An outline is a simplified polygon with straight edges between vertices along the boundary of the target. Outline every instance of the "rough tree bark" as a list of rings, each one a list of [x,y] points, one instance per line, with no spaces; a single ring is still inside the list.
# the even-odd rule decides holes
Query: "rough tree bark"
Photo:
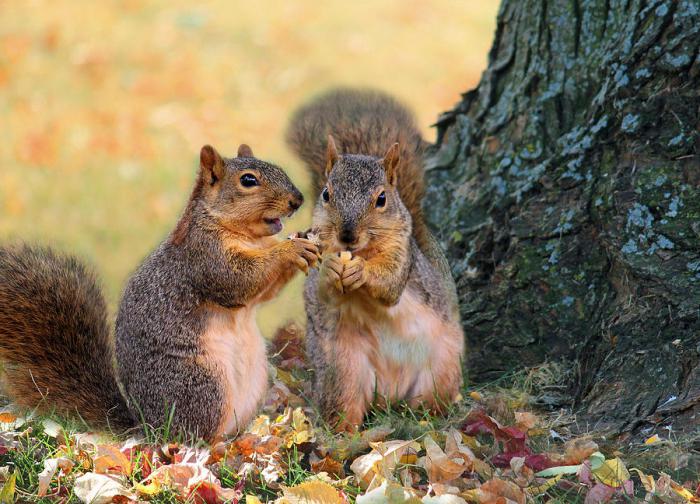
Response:
[[[626,430],[673,421],[676,426],[687,428],[700,420],[700,159],[698,154],[700,115],[700,3],[696,1],[584,0],[503,0],[489,64],[477,89],[467,92],[453,110],[439,117],[437,143],[427,159],[430,188],[425,209],[445,246],[458,283],[464,325],[470,349],[467,367],[472,381],[490,380],[514,368],[560,359],[570,364],[570,401],[586,416]]]

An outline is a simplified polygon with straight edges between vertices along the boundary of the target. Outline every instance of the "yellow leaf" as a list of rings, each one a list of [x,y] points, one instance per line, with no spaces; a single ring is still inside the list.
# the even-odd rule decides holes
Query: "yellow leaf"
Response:
[[[646,439],[644,442],[645,445],[651,445],[661,441],[661,438],[656,434]]]
[[[145,496],[154,496],[162,491],[162,487],[158,481],[150,481],[148,484],[138,483],[134,486],[134,490],[139,494]]]
[[[0,504],[11,504],[15,502],[16,473],[17,472],[13,472],[8,478],[0,491]]]
[[[369,453],[356,458],[351,465],[351,469],[360,482],[363,488],[368,488],[376,477],[380,476],[385,477],[389,477],[398,464],[400,463],[403,456],[410,450],[416,452],[420,449],[420,445],[414,441],[396,440],[392,441],[372,443],[369,445],[374,449]]]
[[[686,501],[692,503],[696,503],[700,502],[700,498],[696,497],[694,494],[684,487],[671,479],[670,484],[672,490]]]
[[[309,480],[293,487],[283,487],[283,496],[280,500],[280,504],[343,504],[344,500],[337,490],[332,486],[324,482],[317,480]]]
[[[292,431],[286,438],[286,444],[287,448],[291,448],[292,446],[314,441],[315,439],[314,431],[311,423],[301,408],[294,408],[292,415],[292,421],[291,423]]]
[[[257,496],[253,495],[246,495],[246,497],[245,504],[262,504],[262,502]]]
[[[255,419],[247,430],[248,433],[254,434],[260,437],[270,435],[270,420],[269,416],[265,415],[260,415]]]
[[[634,468],[630,471],[636,471],[638,475],[643,486],[648,493],[654,493],[656,489],[655,481],[653,476],[645,474],[639,469]]]
[[[484,399],[483,398],[482,396],[479,392],[475,391],[473,391],[469,393],[469,397],[475,401],[480,402]]]
[[[598,481],[615,488],[620,487],[622,483],[629,479],[630,475],[624,464],[618,457],[611,459],[604,460],[601,465],[591,471]]]
[[[561,474],[546,480],[542,483],[538,485],[528,486],[530,487],[525,488],[526,493],[533,497],[543,494],[552,487],[562,478]]]

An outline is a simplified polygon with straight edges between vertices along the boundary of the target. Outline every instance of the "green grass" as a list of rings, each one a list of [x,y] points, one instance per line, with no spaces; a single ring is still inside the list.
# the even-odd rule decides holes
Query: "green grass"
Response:
[[[400,404],[384,408],[373,408],[367,415],[363,430],[380,427],[394,429],[387,439],[422,439],[427,435],[435,436],[452,428],[459,428],[470,410],[478,404],[505,424],[512,424],[512,411],[529,410],[536,395],[555,385],[563,376],[562,366],[553,364],[509,375],[490,384],[478,386],[481,397],[479,404],[468,393],[476,391],[474,387],[465,386],[462,391],[465,400],[449,407],[445,416],[438,416]],[[647,474],[668,473],[677,483],[697,479],[700,461],[696,452],[700,434],[677,436],[670,432],[670,441],[648,446],[636,438],[625,441],[606,437],[598,433],[590,433],[606,457],[620,456],[628,468],[639,468]],[[19,438],[22,447],[0,456],[0,466],[8,466],[16,475],[17,497],[26,502],[53,502],[52,498],[35,497],[39,474],[43,469],[44,460],[56,456],[61,450],[70,457],[77,455],[71,445],[62,445],[62,439],[85,430],[81,422],[48,416],[60,424],[65,433],[56,438],[44,432],[43,417],[37,417],[24,426],[26,433]],[[339,434],[315,415],[310,417],[313,423],[317,441],[335,457],[342,453],[345,472],[351,474],[350,465],[354,458],[370,450],[359,434]],[[550,427],[568,438],[586,433],[570,431],[577,425],[559,412],[549,415],[540,412],[540,418],[545,422],[539,433],[530,434],[529,445],[535,453],[561,450],[561,443],[548,436]],[[273,500],[281,494],[278,486],[270,487],[261,476],[251,476],[242,482],[236,472],[238,468],[219,463],[217,474],[224,488],[242,487],[245,493],[256,495],[263,500]],[[313,476],[309,458],[300,446],[281,450],[284,471],[279,483],[284,486],[295,486]],[[554,486],[543,495],[532,498],[532,502],[583,503],[586,492],[572,479],[568,488]],[[165,427],[145,429],[146,440],[153,446],[162,446],[170,442],[195,444],[201,441],[174,436],[167,421]],[[474,452],[483,460],[488,460],[492,453],[493,438],[479,435],[482,446]],[[181,502],[176,494],[167,489],[150,500],[157,503]],[[623,502],[641,502],[645,491],[634,473],[636,495],[624,498]],[[63,495],[70,503],[79,501],[70,492],[72,476],[65,477],[66,490]],[[343,489],[352,501],[362,491],[351,484]],[[411,466],[426,484],[427,476],[422,469]],[[142,475],[137,472],[131,475],[132,484],[140,481]],[[57,491],[57,483],[53,481],[49,493]],[[123,441],[126,436],[113,437],[114,442]]]

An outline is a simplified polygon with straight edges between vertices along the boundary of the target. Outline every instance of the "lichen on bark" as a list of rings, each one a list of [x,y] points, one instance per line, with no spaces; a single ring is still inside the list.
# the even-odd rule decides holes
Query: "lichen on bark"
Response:
[[[457,281],[469,354],[467,366],[471,380],[491,380],[514,368],[563,359],[572,367],[569,402],[589,417],[624,430],[672,420],[682,427],[694,418],[700,403],[700,138],[700,3],[688,1],[591,0],[502,2],[488,66],[477,89],[465,93],[455,108],[439,117],[437,142],[427,158],[429,185],[426,212],[445,247]]]

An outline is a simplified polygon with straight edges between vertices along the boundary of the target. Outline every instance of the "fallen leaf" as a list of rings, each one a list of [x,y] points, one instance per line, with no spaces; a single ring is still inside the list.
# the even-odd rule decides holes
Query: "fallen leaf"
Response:
[[[75,464],[69,459],[61,457],[59,458],[49,458],[44,461],[44,469],[38,475],[38,484],[37,495],[41,497],[46,495],[51,482],[56,472],[60,469],[65,473],[69,473]]]
[[[132,499],[136,498],[134,494],[121,483],[112,476],[90,472],[75,479],[73,490],[74,495],[84,503],[97,504],[107,504],[113,502],[114,497],[123,496]]]
[[[326,455],[324,458],[313,461],[310,464],[311,468],[314,473],[319,473],[323,472],[327,473],[332,474],[339,478],[343,478],[345,476],[345,472],[342,463]]]
[[[515,483],[497,478],[493,478],[483,484],[478,488],[464,492],[463,494],[469,501],[487,504],[525,504],[526,500],[526,495]]]
[[[657,489],[654,495],[660,497],[665,502],[673,502],[696,503],[700,502],[700,498],[694,495],[687,489],[673,480],[668,474],[661,472],[656,484]]]
[[[134,489],[139,495],[148,497],[155,496],[163,490],[161,484],[157,481],[152,481],[146,484],[140,483],[134,484]]]
[[[54,421],[50,419],[44,419],[41,421],[44,433],[50,437],[57,438],[63,429],[61,425]]]
[[[542,480],[537,481],[537,484],[529,486],[525,490],[527,494],[533,497],[543,494],[555,485],[562,478],[561,474],[554,477]]]
[[[420,446],[413,441],[397,440],[392,441],[372,443],[369,445],[374,449],[369,453],[356,458],[352,463],[350,468],[357,477],[361,487],[368,488],[372,486],[372,482],[378,475],[385,479],[389,479],[393,477],[392,472],[400,462],[402,457],[411,449],[415,452]]]
[[[260,415],[251,423],[246,432],[252,434],[262,437],[271,434],[270,429],[270,420],[269,416],[265,415]]]
[[[97,456],[93,459],[94,472],[102,474],[115,473],[125,475],[130,475],[132,467],[129,459],[117,446],[111,445],[98,445],[97,450]]]
[[[419,460],[418,465],[425,468],[430,483],[448,483],[459,476],[471,466],[466,466],[465,459],[461,457],[454,459],[447,456],[434,440],[430,436],[426,436],[424,440],[424,446],[427,454]]]
[[[598,450],[598,445],[588,437],[578,438],[566,442],[564,446],[565,452],[563,456],[551,455],[550,456],[557,465],[575,465],[580,464],[587,459]]]
[[[421,502],[425,504],[466,504],[466,501],[462,498],[456,495],[450,494],[445,494],[438,496],[426,496],[422,497]]]
[[[17,420],[17,416],[10,412],[5,411],[0,413],[0,423],[7,424],[14,424]]]
[[[8,477],[0,491],[0,504],[12,504],[15,502],[16,480],[16,471]]]
[[[311,480],[292,487],[282,487],[283,493],[283,497],[279,500],[280,504],[344,504],[346,501],[338,491],[332,486],[324,482],[317,480]]]
[[[413,490],[405,488],[393,482],[383,481],[380,485],[364,494],[357,497],[356,504],[385,504],[389,503],[396,504],[421,503]]]
[[[599,482],[614,488],[620,487],[626,481],[630,479],[630,474],[621,460],[617,458],[604,460],[600,466],[591,469],[592,473]]]
[[[306,360],[304,337],[304,330],[295,324],[289,324],[278,329],[272,339],[269,352],[273,361],[279,362],[279,366],[285,369],[302,368],[306,365]]]
[[[310,421],[301,408],[300,407],[294,409],[292,414],[291,431],[286,438],[286,444],[287,448],[291,448],[292,446],[314,441],[315,439],[314,431]]]
[[[534,428],[539,422],[538,418],[532,413],[528,412],[515,412],[514,414],[516,423],[516,427],[526,432],[529,430]]]
[[[480,433],[493,435],[502,445],[503,451],[521,455],[530,454],[530,449],[526,446],[527,434],[516,427],[504,427],[482,409],[478,409],[469,414],[462,429],[468,435],[475,435]]]
[[[584,504],[597,504],[609,502],[612,499],[616,492],[615,489],[607,485],[599,483],[592,488],[588,491],[585,497]]]
[[[576,474],[580,469],[582,465],[572,465],[568,466],[557,466],[553,467],[540,471],[535,474],[538,477],[547,477],[567,475],[572,474]]]
[[[639,469],[634,468],[629,470],[631,472],[635,472],[637,473],[644,488],[648,493],[654,493],[656,488],[654,477],[650,475],[645,474]]]

